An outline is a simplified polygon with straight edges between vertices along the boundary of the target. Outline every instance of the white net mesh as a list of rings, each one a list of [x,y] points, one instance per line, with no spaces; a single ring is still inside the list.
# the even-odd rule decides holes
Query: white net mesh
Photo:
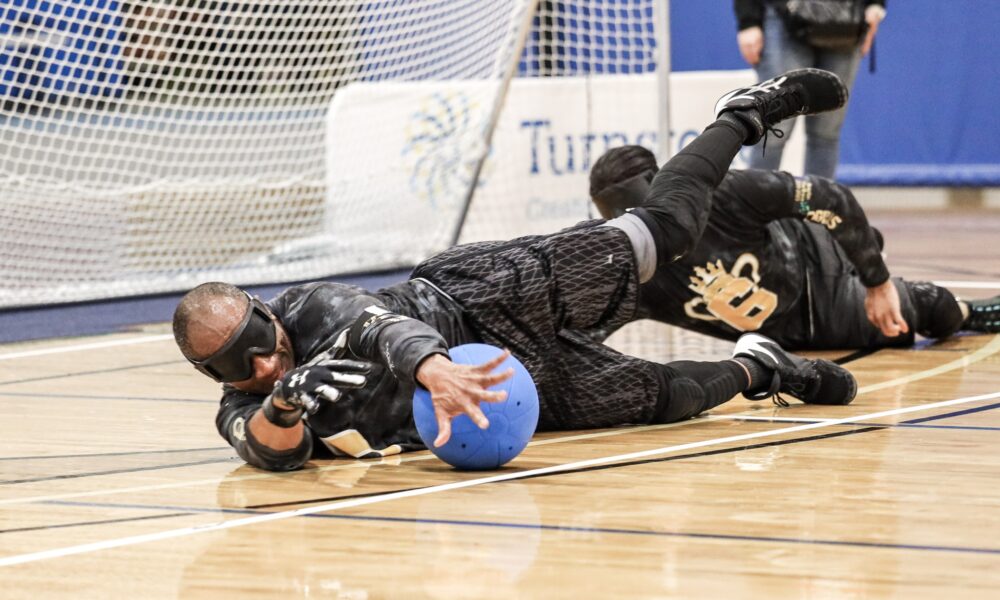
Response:
[[[655,56],[655,0],[582,0],[574,2],[515,0],[293,0],[229,1],[7,0],[0,18],[0,308],[184,290],[209,279],[245,284],[291,281],[410,265],[450,244],[473,178],[478,184],[460,240],[496,239],[553,231],[590,216],[586,176],[593,161],[608,148],[630,142],[657,147]],[[662,330],[643,326],[646,336],[626,332],[621,348],[649,357],[663,356]],[[478,179],[475,170],[492,132],[493,150]],[[519,75],[504,97],[503,78],[515,66]],[[491,119],[498,102],[504,102],[494,131]],[[521,36],[528,36],[523,54],[517,55]]]
[[[446,246],[502,81],[515,56],[526,0],[334,1],[328,0],[220,1],[10,0],[0,12],[0,103],[0,307],[79,300],[185,289],[202,280],[219,279],[243,283],[286,281],[411,263],[429,252]],[[427,85],[462,85],[467,109],[448,136],[466,151],[437,173],[449,195],[437,194],[434,204],[396,188],[401,156],[362,151],[375,140],[394,137],[416,111],[412,90],[394,99],[371,89]],[[331,100],[357,87],[344,101],[334,128]],[[364,112],[364,102],[383,118],[349,119],[344,116]],[[330,169],[340,153],[349,157]],[[433,129],[437,114],[425,119]]]

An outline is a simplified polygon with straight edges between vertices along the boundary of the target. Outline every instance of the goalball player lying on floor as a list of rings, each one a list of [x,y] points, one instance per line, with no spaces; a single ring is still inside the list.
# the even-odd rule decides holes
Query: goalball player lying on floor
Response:
[[[869,348],[912,345],[916,333],[935,339],[949,336],[961,329],[1000,333],[1000,296],[983,300],[959,301],[946,289],[931,283],[891,278],[881,254],[882,236],[870,226],[862,209],[847,187],[819,176],[795,177],[782,171],[730,170],[714,190],[703,234],[691,250],[677,260],[660,266],[655,275],[640,288],[640,316],[732,341],[745,332],[758,332],[791,349]],[[661,194],[654,154],[639,145],[610,149],[595,162],[590,175],[590,195],[603,218],[614,219],[643,203],[647,196]]]
[[[266,304],[227,283],[201,284],[182,298],[174,314],[174,336],[184,356],[201,372],[225,385],[216,423],[220,432],[248,463],[270,470],[297,469],[314,455],[383,456],[422,447],[412,419],[412,396],[418,383],[430,391],[440,431],[435,447],[449,439],[451,418],[465,413],[480,427],[489,426],[478,403],[503,400],[503,393],[486,389],[511,375],[491,372],[507,355],[481,365],[457,365],[448,359],[448,347],[477,341],[509,349],[525,366],[537,385],[540,407],[539,430],[565,430],[684,420],[727,401],[740,392],[752,399],[766,398],[780,391],[808,403],[849,404],[856,392],[856,381],[845,369],[827,361],[801,359],[759,335],[742,338],[731,359],[715,362],[677,361],[663,364],[626,356],[576,331],[617,327],[635,318],[639,288],[656,270],[689,253],[701,236],[714,190],[742,145],[757,143],[776,122],[795,115],[834,109],[845,104],[847,91],[835,75],[819,70],[801,70],[725,96],[717,107],[717,120],[655,175],[653,192],[638,209],[609,221],[588,221],[555,234],[457,246],[418,265],[411,280],[371,293],[357,287],[332,283],[316,283],[291,287]]]

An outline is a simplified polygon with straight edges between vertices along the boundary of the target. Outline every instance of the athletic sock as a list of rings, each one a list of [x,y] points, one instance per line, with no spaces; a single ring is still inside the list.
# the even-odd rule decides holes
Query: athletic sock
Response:
[[[742,356],[730,359],[744,366],[749,374],[750,380],[747,386],[743,391],[751,394],[765,390],[769,388],[773,375],[773,370],[769,369],[753,358]]]

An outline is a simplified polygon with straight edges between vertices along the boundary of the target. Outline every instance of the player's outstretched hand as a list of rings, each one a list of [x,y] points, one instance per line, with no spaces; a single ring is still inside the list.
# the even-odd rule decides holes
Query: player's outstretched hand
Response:
[[[318,409],[320,399],[335,401],[339,398],[343,389],[350,389],[363,387],[371,370],[371,362],[343,359],[332,359],[328,358],[290,370],[282,379],[276,382],[272,396],[272,401],[279,402],[293,409],[303,409],[312,414]]]
[[[891,279],[878,286],[867,288],[867,295],[865,301],[865,308],[868,319],[887,337],[895,337],[908,332],[909,328],[901,313],[900,299],[896,288]]]
[[[492,373],[511,353],[507,350],[491,360],[479,365],[465,365],[455,364],[443,355],[433,355],[422,362],[416,372],[417,381],[430,392],[438,425],[439,433],[433,444],[436,448],[444,445],[451,436],[451,420],[458,415],[467,414],[477,426],[483,429],[489,427],[489,422],[479,407],[480,401],[499,402],[506,399],[506,391],[490,391],[486,389],[510,378],[515,371],[511,368],[499,373]]]

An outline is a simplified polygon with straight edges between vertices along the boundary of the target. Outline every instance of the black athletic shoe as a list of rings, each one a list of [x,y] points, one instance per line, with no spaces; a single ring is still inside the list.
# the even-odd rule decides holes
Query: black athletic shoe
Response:
[[[809,360],[787,352],[771,339],[758,334],[748,333],[740,337],[733,352],[733,358],[746,357],[755,360],[764,367],[773,371],[773,377],[768,389],[752,394],[744,392],[745,397],[752,400],[759,400],[785,393],[809,404],[844,405],[849,404],[855,397],[857,390],[856,380],[846,369],[829,361],[823,360]]]
[[[845,105],[849,91],[836,74],[826,71],[812,68],[791,71],[753,86],[734,90],[720,98],[715,109],[717,118],[727,112],[732,112],[750,130],[746,145],[756,144],[769,131],[781,132],[773,129],[776,124],[793,116],[814,114],[837,109]],[[779,137],[784,134],[774,133]]]
[[[991,298],[976,300],[964,300],[969,308],[969,316],[963,324],[962,329],[981,332],[992,333],[1000,333],[1000,296],[995,296]]]

